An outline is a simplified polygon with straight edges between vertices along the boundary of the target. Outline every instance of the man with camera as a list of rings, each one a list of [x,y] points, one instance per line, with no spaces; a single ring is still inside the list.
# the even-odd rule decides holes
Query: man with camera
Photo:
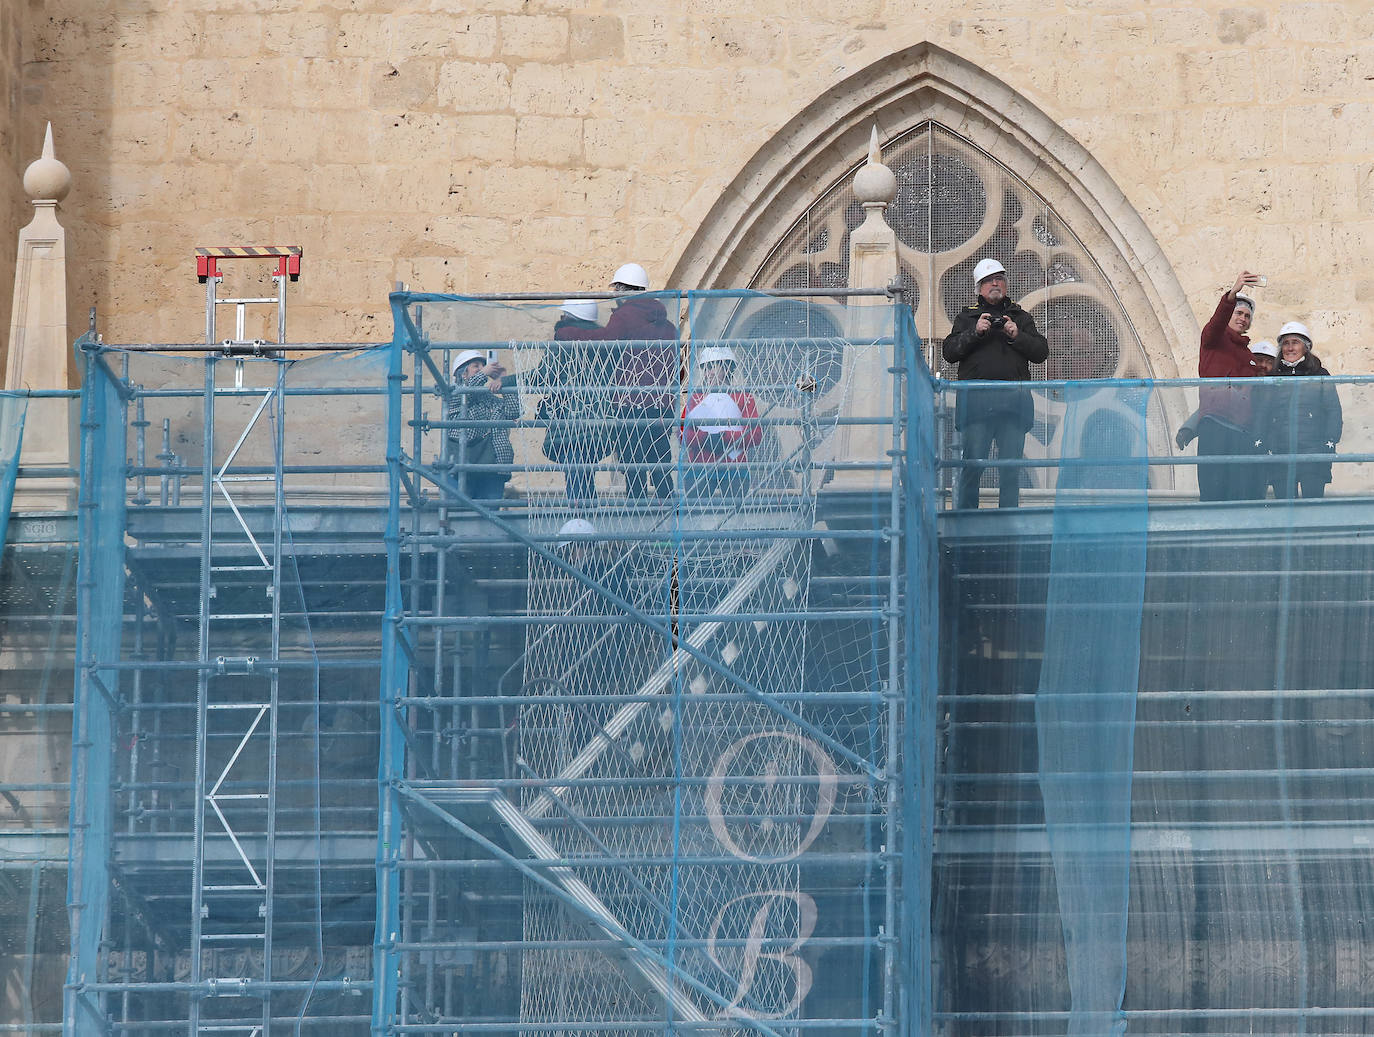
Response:
[[[978,301],[960,311],[942,348],[945,361],[958,365],[958,380],[1023,382],[1030,380],[1030,363],[1043,363],[1048,357],[1048,341],[1038,331],[1031,315],[1009,298],[1006,269],[996,259],[984,259],[973,269]],[[995,442],[999,460],[1021,459],[1024,455],[1024,437],[1035,421],[1032,395],[1025,388],[987,388],[959,391],[956,407],[956,426],[961,434],[965,464],[959,475],[955,506],[961,509],[978,508],[978,487],[985,466],[969,462],[989,459]],[[1013,467],[999,469],[999,507],[1015,507],[1019,505],[1020,469]]]

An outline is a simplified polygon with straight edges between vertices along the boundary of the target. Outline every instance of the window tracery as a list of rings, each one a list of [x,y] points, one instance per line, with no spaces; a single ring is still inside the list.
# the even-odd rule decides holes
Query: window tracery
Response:
[[[951,378],[955,371],[940,358],[940,346],[959,310],[975,299],[972,269],[983,258],[997,258],[1009,272],[1012,297],[1031,313],[1050,342],[1050,360],[1032,368],[1034,379],[1054,381],[1152,377],[1150,359],[1110,280],[1081,240],[1042,196],[1004,163],[936,120],[926,120],[892,138],[882,147],[883,161],[895,174],[899,190],[885,214],[897,237],[900,278],[934,371]],[[832,183],[780,237],[752,277],[750,287],[790,289],[840,288],[849,285],[849,233],[863,221],[863,209],[852,193],[855,165]],[[1056,452],[1063,410],[1054,389],[1036,392],[1037,421],[1027,445],[1028,457]],[[1045,485],[1041,470],[1029,469],[1023,477],[1027,486]],[[1163,414],[1152,415],[1151,426],[1164,427]],[[767,309],[755,319],[768,319]]]

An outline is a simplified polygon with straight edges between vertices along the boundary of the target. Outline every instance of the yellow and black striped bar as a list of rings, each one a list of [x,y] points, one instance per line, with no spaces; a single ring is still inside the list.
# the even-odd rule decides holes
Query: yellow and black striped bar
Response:
[[[276,276],[289,276],[292,281],[296,281],[300,273],[300,264],[303,250],[300,245],[282,246],[212,246],[195,248],[197,279],[203,284],[208,278],[219,276],[218,263],[220,259],[253,259],[274,258],[278,260]]]

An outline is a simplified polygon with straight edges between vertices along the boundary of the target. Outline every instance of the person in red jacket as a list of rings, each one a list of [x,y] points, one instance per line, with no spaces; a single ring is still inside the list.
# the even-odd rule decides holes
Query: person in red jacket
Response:
[[[762,441],[762,427],[757,423],[758,413],[755,398],[743,389],[731,389],[736,363],[735,353],[727,347],[703,347],[697,357],[699,376],[698,383],[684,407],[681,434],[688,462],[684,478],[684,493],[690,497],[711,497],[717,493],[726,498],[742,498],[749,489],[748,451]]]
[[[630,343],[620,351],[613,380],[619,389],[612,404],[617,418],[626,419],[613,430],[617,455],[624,468],[627,495],[632,498],[647,497],[648,483],[652,480],[657,496],[664,499],[672,494],[672,459],[669,429],[676,416],[679,392],[681,362],[677,327],[670,321],[662,300],[641,294],[648,289],[648,276],[641,265],[627,262],[616,271],[611,284],[612,291],[627,293],[610,315],[604,328],[591,337]]]
[[[1257,455],[1258,451],[1251,426],[1252,408],[1250,389],[1245,386],[1230,385],[1201,387],[1198,430],[1198,481],[1202,501],[1259,499],[1266,488],[1264,465],[1207,461],[1213,457]],[[1201,333],[1198,371],[1201,378],[1237,379],[1261,374],[1254,360],[1246,333],[1254,319],[1255,301],[1240,292],[1244,286],[1261,283],[1260,276],[1243,270],[1221,300]]]

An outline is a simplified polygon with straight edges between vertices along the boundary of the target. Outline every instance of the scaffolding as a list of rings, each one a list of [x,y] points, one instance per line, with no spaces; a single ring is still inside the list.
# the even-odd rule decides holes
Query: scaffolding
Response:
[[[914,520],[903,423],[918,354],[908,312],[880,292],[835,299],[698,292],[637,298],[662,310],[672,334],[572,347],[550,333],[561,312],[553,301],[393,295],[397,334],[389,347],[248,355],[233,342],[168,353],[86,339],[70,889],[71,947],[64,1018],[68,1033],[271,1033],[304,1027],[360,1032],[870,1032],[894,1027],[902,1002],[903,837],[906,525]],[[651,430],[672,452],[639,454],[622,440],[588,465],[593,498],[569,497],[575,465],[547,460],[548,433],[574,423],[593,439]],[[470,350],[501,358],[510,374],[495,390],[455,377],[451,361]],[[672,380],[655,384],[601,367],[653,354]],[[732,385],[706,384],[709,350],[733,356]],[[491,471],[515,472],[514,496],[484,497]],[[519,410],[493,419],[468,400],[506,396]],[[623,407],[633,393],[672,396],[671,411]],[[491,458],[479,450],[493,429],[512,439],[511,457]],[[574,422],[539,405],[575,396],[588,406]],[[851,406],[874,370],[888,396]],[[841,988],[816,980],[819,962],[850,977]],[[149,464],[148,429],[162,431],[156,464]],[[711,409],[749,396],[748,414]]]
[[[611,335],[622,298],[559,301],[395,294],[393,342],[364,349],[326,343],[246,356],[241,343],[119,348],[85,337],[79,510],[74,516],[20,513],[8,524],[0,592],[8,820],[0,841],[13,1033],[602,1033],[1205,1034],[1367,1032],[1371,815],[1369,470],[1360,422],[1374,379],[1332,378],[1351,430],[1339,454],[1290,443],[1246,456],[1180,455],[1167,416],[1192,410],[1198,382],[1087,381],[1018,386],[1053,423],[1041,454],[973,462],[1024,484],[1020,509],[947,510],[946,486],[963,465],[944,426],[956,394],[1007,394],[1009,386],[935,381],[921,363],[907,308],[889,297],[708,292],[638,296],[657,337]],[[1186,493],[1196,466],[1262,466],[1273,484],[1331,465],[1329,498],[1199,502]],[[1258,416],[1297,416],[1313,395],[1297,378],[1206,387],[1245,396]],[[0,398],[0,490],[18,473],[12,417],[72,399]]]

